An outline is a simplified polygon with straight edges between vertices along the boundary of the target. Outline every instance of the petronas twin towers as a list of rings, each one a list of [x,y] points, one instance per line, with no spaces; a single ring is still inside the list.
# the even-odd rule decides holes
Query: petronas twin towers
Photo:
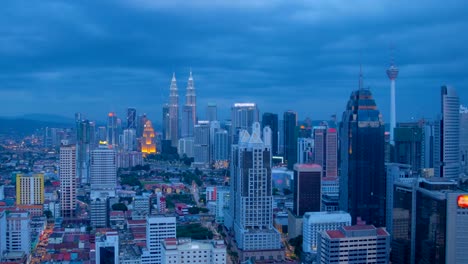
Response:
[[[165,139],[170,140],[173,147],[177,147],[178,143],[179,137],[184,138],[189,137],[193,137],[194,126],[197,120],[196,113],[196,96],[194,82],[192,75],[192,71],[190,70],[186,91],[186,101],[182,111],[182,116],[181,129],[179,133],[179,98],[176,78],[174,72],[171,82],[170,88],[169,105],[165,106],[167,114],[163,109],[164,120],[166,127]]]

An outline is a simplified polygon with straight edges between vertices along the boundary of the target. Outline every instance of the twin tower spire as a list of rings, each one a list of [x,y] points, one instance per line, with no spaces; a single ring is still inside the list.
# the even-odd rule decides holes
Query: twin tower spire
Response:
[[[176,76],[174,72],[173,74],[170,87],[169,106],[169,135],[173,146],[177,146],[179,137],[179,134],[182,138],[189,137],[193,137],[194,126],[196,123],[197,118],[196,115],[196,95],[193,77],[192,74],[191,68],[187,84],[186,91],[186,100],[182,110],[182,125],[179,133],[179,99]]]

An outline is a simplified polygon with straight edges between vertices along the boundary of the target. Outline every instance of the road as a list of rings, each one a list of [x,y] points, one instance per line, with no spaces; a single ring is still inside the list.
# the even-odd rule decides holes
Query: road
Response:
[[[54,224],[52,223],[48,223],[46,229],[45,229],[43,234],[39,239],[39,241],[36,247],[33,251],[32,254],[32,258],[30,263],[33,264],[41,263],[41,262],[47,254],[46,249],[48,245],[48,240],[50,236],[53,232]]]

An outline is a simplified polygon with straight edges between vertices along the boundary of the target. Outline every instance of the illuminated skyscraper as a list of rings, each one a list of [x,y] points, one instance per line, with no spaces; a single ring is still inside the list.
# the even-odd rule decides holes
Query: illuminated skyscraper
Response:
[[[441,117],[435,125],[434,146],[434,174],[437,177],[452,178],[458,178],[460,171],[460,105],[459,98],[454,88],[447,86],[441,86]]]
[[[143,137],[141,145],[141,152],[145,154],[143,155],[156,153],[156,147],[155,138],[156,134],[152,126],[152,122],[148,120],[145,125],[145,127],[143,133]]]
[[[182,131],[181,135],[184,139],[184,137],[193,137],[194,133],[194,126],[197,122],[196,111],[196,96],[193,78],[190,70],[190,74],[186,90],[186,102],[183,109],[182,124]]]
[[[179,104],[178,91],[175,74],[174,72],[171,82],[170,89],[169,117],[169,134],[171,142],[171,146],[173,147],[177,147],[178,143],[179,135]]]
[[[391,82],[391,86],[390,107],[391,105],[390,114],[390,140],[391,144],[394,144],[394,130],[396,127],[396,99],[395,82],[399,72],[398,68],[394,65],[393,60],[390,66],[387,70],[387,75]]]
[[[340,197],[340,209],[350,213],[354,224],[359,215],[365,221],[378,227],[385,226],[385,206],[386,192],[385,169],[384,161],[385,155],[385,140],[384,135],[385,131],[383,119],[377,107],[370,90],[363,88],[362,79],[362,74],[360,74],[359,89],[351,93],[346,109],[343,114],[340,132],[341,154]]]
[[[136,130],[132,128],[128,128],[130,129],[125,129],[123,132],[123,150],[126,151],[136,151],[137,147],[136,132]]]

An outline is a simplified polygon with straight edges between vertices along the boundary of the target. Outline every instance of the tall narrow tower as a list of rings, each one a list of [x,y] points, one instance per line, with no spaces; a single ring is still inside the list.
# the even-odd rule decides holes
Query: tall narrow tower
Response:
[[[394,130],[396,126],[396,103],[395,99],[396,95],[395,88],[395,81],[397,77],[399,72],[398,68],[394,65],[393,59],[392,59],[390,67],[386,71],[391,83],[391,88],[390,86],[391,91],[390,100],[390,141],[393,146],[394,144]]]
[[[178,128],[179,118],[179,108],[178,101],[179,103],[178,94],[178,90],[176,80],[175,73],[174,73],[171,81],[170,90],[169,114],[169,133],[172,147],[177,147],[178,143],[179,127]]]
[[[182,125],[182,132],[181,134],[182,138],[189,137],[193,137],[194,133],[194,127],[196,123],[196,97],[194,84],[191,70],[186,90],[186,102],[183,108]]]

